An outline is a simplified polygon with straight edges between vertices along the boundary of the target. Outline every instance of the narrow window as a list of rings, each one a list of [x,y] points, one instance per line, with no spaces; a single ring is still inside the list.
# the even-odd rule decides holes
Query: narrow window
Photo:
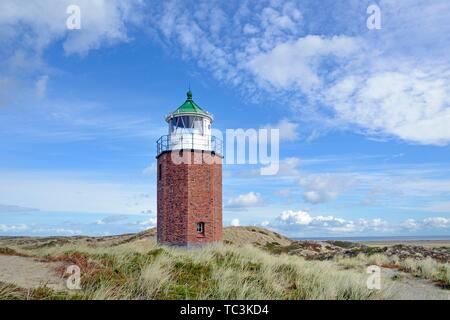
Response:
[[[197,233],[201,235],[204,235],[205,233],[205,224],[204,222],[201,222],[197,223]]]
[[[158,179],[161,180],[162,178],[162,164],[159,164],[158,173]]]

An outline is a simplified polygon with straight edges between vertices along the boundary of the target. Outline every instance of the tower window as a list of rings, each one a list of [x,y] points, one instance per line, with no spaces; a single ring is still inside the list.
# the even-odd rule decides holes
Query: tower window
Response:
[[[158,179],[161,180],[162,176],[162,164],[159,164],[158,171]]]
[[[203,222],[199,222],[198,224],[197,222],[197,227],[196,229],[198,234],[203,235],[205,234],[205,223]]]

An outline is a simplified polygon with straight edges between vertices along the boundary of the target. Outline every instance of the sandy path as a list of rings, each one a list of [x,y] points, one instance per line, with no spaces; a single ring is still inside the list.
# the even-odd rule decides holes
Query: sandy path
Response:
[[[0,282],[13,284],[22,288],[35,288],[46,285],[50,288],[58,290],[62,290],[66,288],[64,279],[60,278],[56,273],[55,269],[62,264],[55,262],[40,262],[35,259],[26,257],[4,255],[0,255]]]
[[[392,286],[389,290],[389,293],[393,296],[390,298],[397,300],[450,300],[450,290],[442,289],[435,285],[429,280],[417,278],[407,273],[392,269],[382,268],[382,275],[386,278],[393,279],[394,275],[401,278],[393,281]]]

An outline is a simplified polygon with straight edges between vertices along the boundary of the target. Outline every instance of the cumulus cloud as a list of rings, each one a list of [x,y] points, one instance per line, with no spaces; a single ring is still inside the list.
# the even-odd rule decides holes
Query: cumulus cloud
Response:
[[[281,160],[277,163],[273,163],[269,165],[265,166],[258,170],[247,171],[247,175],[252,177],[261,175],[261,170],[268,169],[275,165],[279,168],[275,176],[282,177],[289,177],[294,178],[299,176],[300,174],[299,166],[301,162],[300,158],[294,157],[289,157]]]
[[[156,226],[157,221],[155,217],[151,217],[147,219],[142,220],[138,220],[134,222],[125,222],[131,217],[127,215],[123,215],[117,214],[115,215],[110,215],[104,218],[97,220],[95,224],[100,225],[105,225],[118,224],[120,225],[136,227],[137,226],[140,230],[144,230],[152,228]]]
[[[359,219],[355,221],[340,218],[329,215],[330,216],[324,216],[320,215],[316,216],[311,215],[309,212],[300,210],[300,211],[287,210],[282,212],[276,219],[272,226],[278,229],[290,232],[300,232],[310,230],[315,230],[320,232],[341,233],[351,233],[368,231],[383,232],[391,231],[392,227],[388,222],[377,218],[369,220],[363,219]]]
[[[234,227],[239,226],[240,226],[240,220],[236,218],[232,220],[231,219],[230,225],[232,226],[236,226]]]
[[[431,218],[426,218],[422,221],[425,226],[429,226],[435,228],[449,228],[450,226],[450,218],[438,217],[429,217]]]
[[[291,121],[287,119],[282,119],[277,123],[273,125],[267,125],[262,128],[269,129],[278,129],[279,133],[280,141],[294,141],[298,139],[299,138],[299,134],[298,130],[299,124]]]
[[[306,202],[314,204],[322,203],[334,200],[343,192],[353,185],[355,183],[355,179],[351,176],[347,176],[327,174],[320,175],[313,175],[302,177],[299,182],[300,185],[303,189],[303,198]]]
[[[404,140],[424,144],[446,145],[450,140],[450,130],[448,124],[450,120],[450,72],[446,70],[434,70],[430,71],[411,68],[413,70],[394,70],[361,76],[349,76],[338,81],[327,91],[326,100],[332,105],[338,116],[343,121],[356,124],[368,132],[381,135],[391,134]]]
[[[408,230],[413,231],[415,231],[425,229],[446,229],[450,228],[450,218],[440,217],[429,217],[421,220],[410,219],[406,219],[403,223],[403,227]]]
[[[417,230],[421,228],[421,224],[416,221],[417,220],[411,219],[406,219],[403,223],[403,225],[406,229],[411,230]]]
[[[283,176],[294,177],[299,175],[299,166],[301,162],[300,158],[294,157],[289,157],[285,159],[281,161],[280,160],[279,170],[277,174],[279,176]]]
[[[261,226],[266,227],[270,225],[270,222],[267,220],[265,220],[261,222]]]
[[[153,228],[155,227],[157,222],[156,218],[148,218],[150,219],[143,220],[138,222],[137,224],[143,228],[144,230],[148,229]]]
[[[319,71],[321,65],[321,59],[328,58],[337,59],[353,55],[359,48],[358,41],[352,37],[342,36],[335,36],[330,38],[314,35],[309,35],[292,42],[287,42],[278,45],[271,50],[267,52],[259,54],[252,58],[247,64],[248,70],[255,76],[258,81],[262,81],[278,89],[285,89],[295,87],[299,88],[305,92],[308,92],[315,88],[323,86],[324,79],[320,76]]]
[[[123,221],[128,219],[128,216],[124,215],[119,215],[119,214],[117,215],[111,215],[101,219],[97,220],[96,223],[98,225],[102,225],[114,223]]]
[[[295,212],[291,210],[289,210],[281,213],[281,214],[277,219],[282,222],[288,225],[298,224],[302,225],[306,225],[310,224],[313,220],[313,219],[308,212],[304,211],[299,211]]]
[[[0,224],[0,232],[18,232],[28,230],[28,226],[25,224]]]
[[[262,204],[263,203],[262,198],[260,194],[252,191],[246,194],[239,195],[236,197],[230,198],[227,203],[226,207],[229,208],[234,208],[239,209],[257,206]]]
[[[84,232],[80,229],[76,229],[68,228],[60,226],[35,226],[23,224],[0,224],[0,232],[3,232],[7,234],[25,234],[30,235],[28,234],[47,235],[60,235],[67,236],[80,235]]]
[[[53,234],[70,236],[83,234],[83,231],[79,229],[71,229],[59,227],[41,227],[39,228],[34,228],[29,232],[36,234]]]

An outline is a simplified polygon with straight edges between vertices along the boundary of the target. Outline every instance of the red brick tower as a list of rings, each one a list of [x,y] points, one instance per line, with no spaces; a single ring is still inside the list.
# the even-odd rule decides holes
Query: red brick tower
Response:
[[[197,105],[192,99],[192,94],[189,90],[185,103],[166,117],[169,127],[169,134],[161,137],[157,143],[157,239],[159,244],[180,245],[186,246],[218,242],[222,242],[222,142],[211,135],[211,125],[213,117]]]

